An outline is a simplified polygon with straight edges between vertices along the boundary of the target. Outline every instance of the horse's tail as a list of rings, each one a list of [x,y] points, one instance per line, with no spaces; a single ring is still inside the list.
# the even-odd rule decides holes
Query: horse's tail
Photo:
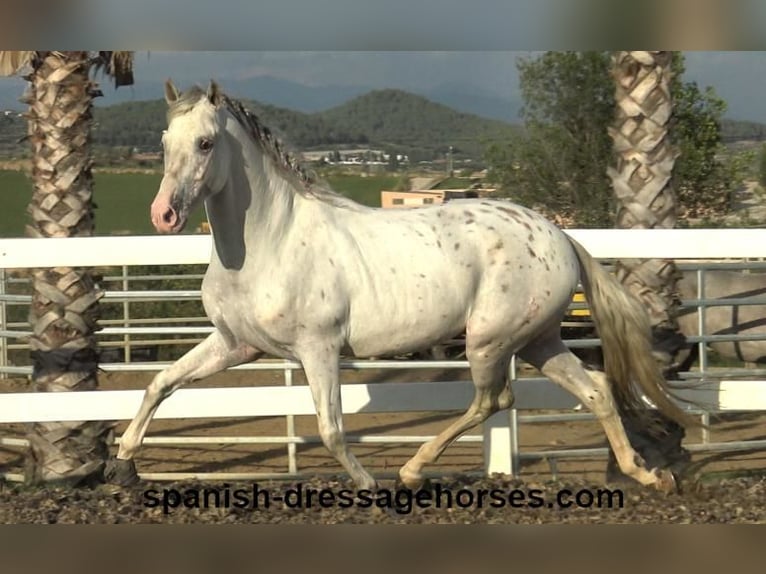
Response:
[[[626,290],[613,275],[609,274],[580,244],[570,238],[581,267],[581,280],[593,319],[601,341],[607,379],[610,380],[617,405],[620,412],[632,411],[640,416],[647,411],[640,395],[640,391],[666,416],[685,427],[699,425],[698,420],[687,413],[675,403],[661,370],[652,353],[652,338],[648,314],[637,299]]]

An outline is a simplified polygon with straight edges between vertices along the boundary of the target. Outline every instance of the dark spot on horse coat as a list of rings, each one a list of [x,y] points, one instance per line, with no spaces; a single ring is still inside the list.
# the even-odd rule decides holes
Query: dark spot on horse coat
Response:
[[[324,300],[325,300],[326,296],[326,294],[324,290],[321,290],[321,299]]]
[[[441,240],[437,240],[437,245],[440,249],[442,246],[442,245],[440,241]]]
[[[328,260],[331,266],[335,267],[335,264],[333,259],[332,258],[328,258]]]
[[[507,293],[509,290],[509,286],[506,284],[502,284],[501,287],[501,289],[503,293]]]
[[[533,257],[536,258],[537,256],[533,249],[528,245],[527,244],[527,249],[529,254]]]
[[[519,212],[513,209],[501,206],[496,208],[497,209],[506,213],[512,217],[517,223],[521,223],[520,218],[520,216]]]
[[[460,243],[458,242],[457,241],[454,245],[454,250],[458,250],[460,247]]]

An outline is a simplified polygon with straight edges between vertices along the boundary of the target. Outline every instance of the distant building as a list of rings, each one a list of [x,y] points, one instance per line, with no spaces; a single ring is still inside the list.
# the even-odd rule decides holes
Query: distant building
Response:
[[[386,208],[405,208],[436,204],[442,204],[454,199],[476,198],[480,196],[479,190],[471,189],[464,189],[456,190],[425,190],[403,191],[381,191],[381,207]]]

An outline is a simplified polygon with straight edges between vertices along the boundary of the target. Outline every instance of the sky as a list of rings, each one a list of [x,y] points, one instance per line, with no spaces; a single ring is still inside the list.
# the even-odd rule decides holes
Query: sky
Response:
[[[517,57],[533,55],[533,52],[230,52],[187,52],[137,53],[137,78],[162,79],[169,75],[181,82],[204,82],[213,76],[225,83],[226,78],[239,78],[261,74],[274,76],[311,85],[367,85],[378,88],[424,89],[442,84],[459,84],[494,96],[514,96],[518,94]],[[766,52],[728,52],[686,52],[686,80],[698,82],[701,87],[712,86],[729,104],[729,117],[766,122]]]
[[[180,81],[203,82],[213,76],[223,82],[230,78],[241,79],[261,75],[267,75],[311,85],[362,85],[380,88],[423,89],[445,84],[461,84],[495,95],[505,95],[519,88],[515,66],[516,58],[528,52],[352,52],[196,52],[191,54],[187,52],[139,53],[136,63],[138,77],[143,73],[150,78],[163,78],[171,75]]]
[[[136,53],[135,74],[137,82],[144,86],[144,93],[156,93],[157,99],[162,95],[160,83],[169,76],[181,87],[193,83],[205,83],[211,78],[217,79],[225,88],[227,80],[240,80],[262,75],[276,77],[312,86],[363,86],[369,88],[393,88],[422,91],[442,85],[457,86],[466,91],[518,100],[517,57],[535,54],[531,52],[508,51],[416,52],[298,52],[294,51],[270,52],[206,52],[140,51]],[[686,80],[695,81],[702,87],[712,86],[729,104],[728,118],[766,122],[766,104],[763,96],[766,92],[766,52],[711,51],[707,52],[686,52]],[[24,84],[17,78],[1,78],[0,89]],[[114,90],[105,85],[103,104],[108,104]]]

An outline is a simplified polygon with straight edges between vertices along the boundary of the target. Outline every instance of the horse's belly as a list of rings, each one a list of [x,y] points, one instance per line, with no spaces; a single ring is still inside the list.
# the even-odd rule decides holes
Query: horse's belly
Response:
[[[348,345],[356,356],[364,357],[413,352],[427,348],[459,334],[465,329],[466,305],[418,301],[416,296],[409,304],[398,307],[383,305],[376,309],[369,309],[358,314],[352,313],[349,330]]]

